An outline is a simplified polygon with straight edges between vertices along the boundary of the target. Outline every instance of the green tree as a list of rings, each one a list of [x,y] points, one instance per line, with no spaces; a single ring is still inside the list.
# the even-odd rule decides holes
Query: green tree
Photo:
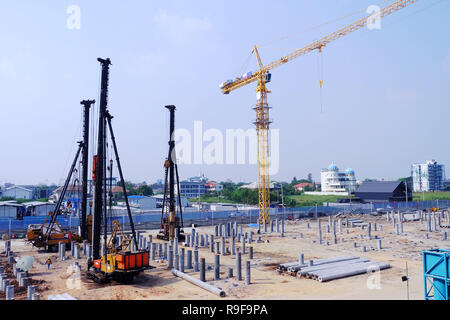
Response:
[[[297,203],[294,199],[290,198],[288,198],[287,200],[286,198],[285,205],[287,207],[296,207]]]
[[[138,195],[138,193],[133,183],[129,181],[125,181],[125,186],[127,193],[128,196],[134,195]],[[123,188],[124,186],[122,181],[121,181],[117,183],[117,185],[122,187]],[[121,198],[123,196],[122,193],[120,193],[117,195]]]
[[[149,196],[153,195],[153,192],[152,187],[146,184],[144,184],[142,185],[136,189],[137,195],[145,196]]]
[[[237,189],[237,185],[232,182],[226,181],[228,182],[221,182],[222,186],[223,186],[222,195],[225,199],[231,200],[231,196],[233,192]]]
[[[292,184],[283,183],[282,185],[283,189],[283,195],[286,196],[292,195],[296,193],[296,192]]]

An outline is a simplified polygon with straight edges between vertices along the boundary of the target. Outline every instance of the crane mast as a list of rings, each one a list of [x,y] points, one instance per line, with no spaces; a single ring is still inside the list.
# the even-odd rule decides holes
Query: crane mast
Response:
[[[419,0],[399,0],[371,15],[363,18],[324,37],[273,62],[264,67],[256,45],[251,53],[254,53],[257,59],[258,69],[255,73],[248,72],[241,77],[234,80],[228,80],[220,85],[223,94],[227,94],[250,83],[257,82],[257,100],[254,109],[256,112],[256,120],[254,123],[256,127],[258,146],[258,173],[259,219],[260,223],[270,223],[270,188],[269,165],[269,139],[268,141],[270,123],[269,112],[270,107],[268,103],[267,94],[270,93],[265,84],[271,81],[271,70],[285,64],[310,52],[316,50],[320,51],[329,43],[361,29],[374,19],[381,19],[418,1]]]
[[[259,218],[260,222],[266,221],[266,223],[270,223],[270,186],[269,163],[269,127],[270,123],[269,112],[270,107],[269,107],[267,99],[267,94],[271,92],[267,90],[265,74],[264,73],[260,73],[257,84],[257,101],[255,106],[256,118],[255,124],[256,128],[258,145],[258,184]],[[263,65],[256,46],[255,46],[254,51],[257,57],[259,69],[263,69]]]

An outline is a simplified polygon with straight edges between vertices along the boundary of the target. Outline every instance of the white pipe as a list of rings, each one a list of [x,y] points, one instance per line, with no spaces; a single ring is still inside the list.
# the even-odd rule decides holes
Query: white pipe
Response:
[[[357,259],[359,259],[359,257],[351,256],[339,256],[341,257],[329,258],[325,258],[321,259],[313,260],[313,265],[316,266],[320,265],[333,263],[343,261]],[[289,270],[289,267],[302,267],[302,265],[300,265],[298,261],[296,262],[286,263],[278,265],[282,268]],[[303,266],[309,266],[310,264],[309,265],[310,260],[307,260]],[[295,270],[296,271],[299,269]]]
[[[317,276],[329,275],[330,274],[335,274],[347,271],[359,269],[363,267],[371,267],[371,266],[375,267],[380,263],[376,262],[372,262],[368,261],[369,262],[364,262],[358,263],[351,265],[349,265],[335,269],[329,269],[319,270],[315,272],[310,272]]]
[[[315,266],[324,264],[328,264],[337,262],[349,260],[357,259],[360,257],[350,256],[342,256],[333,258],[328,258],[313,260]]]
[[[372,266],[376,267],[380,270],[390,268],[390,265],[385,263],[373,264],[369,263],[367,266],[356,269],[346,271],[337,273],[320,276],[318,276],[318,281],[320,282],[324,282],[341,278],[360,274],[367,273],[368,272],[367,268]]]
[[[341,268],[346,268],[350,265],[355,264],[368,262],[371,260],[367,259],[357,259],[353,260],[345,261],[333,264],[329,264],[304,268],[299,271],[300,275],[304,275],[308,273],[314,273],[315,271],[324,270],[335,270]]]
[[[303,269],[304,268],[312,268],[320,266],[324,266],[323,267],[332,265],[339,262],[349,261],[352,260],[359,259],[359,257],[353,257],[349,256],[351,257],[340,257],[336,258],[324,259],[313,260],[313,264],[308,263],[311,261],[309,259],[307,264],[303,265],[298,265],[288,268],[288,271],[292,272],[296,272]]]
[[[309,264],[310,260],[309,259],[307,264],[301,265],[292,266],[287,269],[290,272],[296,272],[303,269],[304,268],[308,267],[309,268],[314,268],[319,266],[324,267],[330,267],[335,264],[348,261],[361,259],[359,257],[349,256],[344,256],[340,257],[332,258],[327,258],[323,259],[313,260],[313,265]]]
[[[225,297],[225,295],[226,295],[224,291],[218,288],[201,281],[190,276],[175,269],[172,269],[172,273],[176,276],[181,278],[204,289],[221,297]]]

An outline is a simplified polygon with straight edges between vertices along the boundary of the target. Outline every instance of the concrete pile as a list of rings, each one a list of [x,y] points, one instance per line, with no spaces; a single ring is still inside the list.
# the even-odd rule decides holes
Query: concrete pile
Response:
[[[362,220],[357,218],[348,218],[346,221],[346,227],[362,227],[360,226],[366,223]]]
[[[351,276],[368,273],[385,269],[390,268],[389,264],[381,262],[370,261],[369,259],[352,256],[342,256],[331,258],[321,259],[302,261],[280,264],[277,270],[279,272],[289,272],[299,278],[307,278],[316,280],[320,282],[325,282]]]
[[[303,258],[303,264],[300,260],[296,262],[287,263],[279,265],[278,270],[282,271],[291,272],[296,272],[300,270],[302,268],[314,265],[319,265],[336,262],[349,260],[351,259],[355,259],[358,257],[348,256],[342,256],[340,257],[330,258],[311,260],[306,260],[305,262]]]

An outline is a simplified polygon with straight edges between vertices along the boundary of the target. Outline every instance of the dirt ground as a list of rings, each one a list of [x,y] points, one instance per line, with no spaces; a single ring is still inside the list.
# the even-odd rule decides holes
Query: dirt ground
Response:
[[[430,239],[425,238],[426,230],[426,223],[418,221],[404,222],[404,233],[400,235],[395,234],[392,223],[386,221],[386,216],[354,215],[350,217],[382,225],[383,231],[372,231],[372,235],[382,239],[382,250],[377,250],[376,239],[369,240],[365,238],[366,231],[359,227],[349,228],[343,227],[342,234],[337,235],[338,241],[335,245],[331,233],[326,232],[327,218],[321,218],[324,244],[317,243],[317,222],[314,218],[285,222],[285,237],[281,237],[279,233],[261,233],[262,243],[253,242],[254,258],[251,262],[251,283],[248,287],[244,281],[237,281],[235,277],[228,279],[228,267],[235,269],[235,256],[220,256],[221,268],[221,280],[214,281],[213,267],[206,271],[206,278],[209,283],[221,288],[226,292],[226,298],[220,298],[209,292],[172,275],[165,262],[151,261],[151,265],[156,267],[137,276],[130,285],[125,285],[114,282],[104,285],[99,285],[85,278],[86,258],[76,259],[70,257],[70,251],[65,252],[69,259],[63,261],[59,260],[56,253],[51,254],[39,251],[23,240],[16,239],[11,241],[11,247],[16,259],[28,255],[34,256],[35,262],[28,276],[35,281],[42,299],[47,299],[49,295],[67,293],[78,299],[92,300],[139,299],[192,299],[196,300],[211,299],[341,299],[349,300],[370,299],[377,300],[381,299],[400,300],[407,298],[407,284],[401,281],[401,277],[406,274],[405,267],[408,263],[409,287],[409,298],[419,300],[424,299],[424,286],[422,260],[422,250],[434,248],[450,248],[449,242],[441,240],[441,232],[428,232]],[[299,279],[286,274],[277,274],[275,270],[280,263],[297,261],[299,253],[304,253],[305,260],[350,255],[367,258],[373,261],[389,263],[392,267],[377,274],[367,274],[345,278],[323,283],[310,279]],[[199,257],[205,257],[207,266],[213,266],[214,256],[207,248],[199,248]],[[214,231],[212,226],[196,228],[200,234],[212,234]],[[76,260],[82,266],[82,274],[76,274],[71,266]],[[53,263],[48,271],[45,262],[50,254]],[[157,231],[153,230],[144,235],[153,234],[153,242],[160,242],[156,238]],[[16,299],[26,299],[26,294],[23,289],[21,294],[16,294]],[[187,273],[198,279],[200,274],[186,269]],[[257,229],[244,226],[244,232],[257,231]],[[248,258],[247,254],[242,256],[242,266]],[[4,251],[4,241],[0,241],[0,251]],[[5,266],[6,259],[2,256],[0,264]],[[367,246],[367,252],[362,252],[361,246]],[[184,228],[188,235],[192,228]],[[355,241],[358,248],[352,247]],[[254,241],[259,236],[254,234]]]

